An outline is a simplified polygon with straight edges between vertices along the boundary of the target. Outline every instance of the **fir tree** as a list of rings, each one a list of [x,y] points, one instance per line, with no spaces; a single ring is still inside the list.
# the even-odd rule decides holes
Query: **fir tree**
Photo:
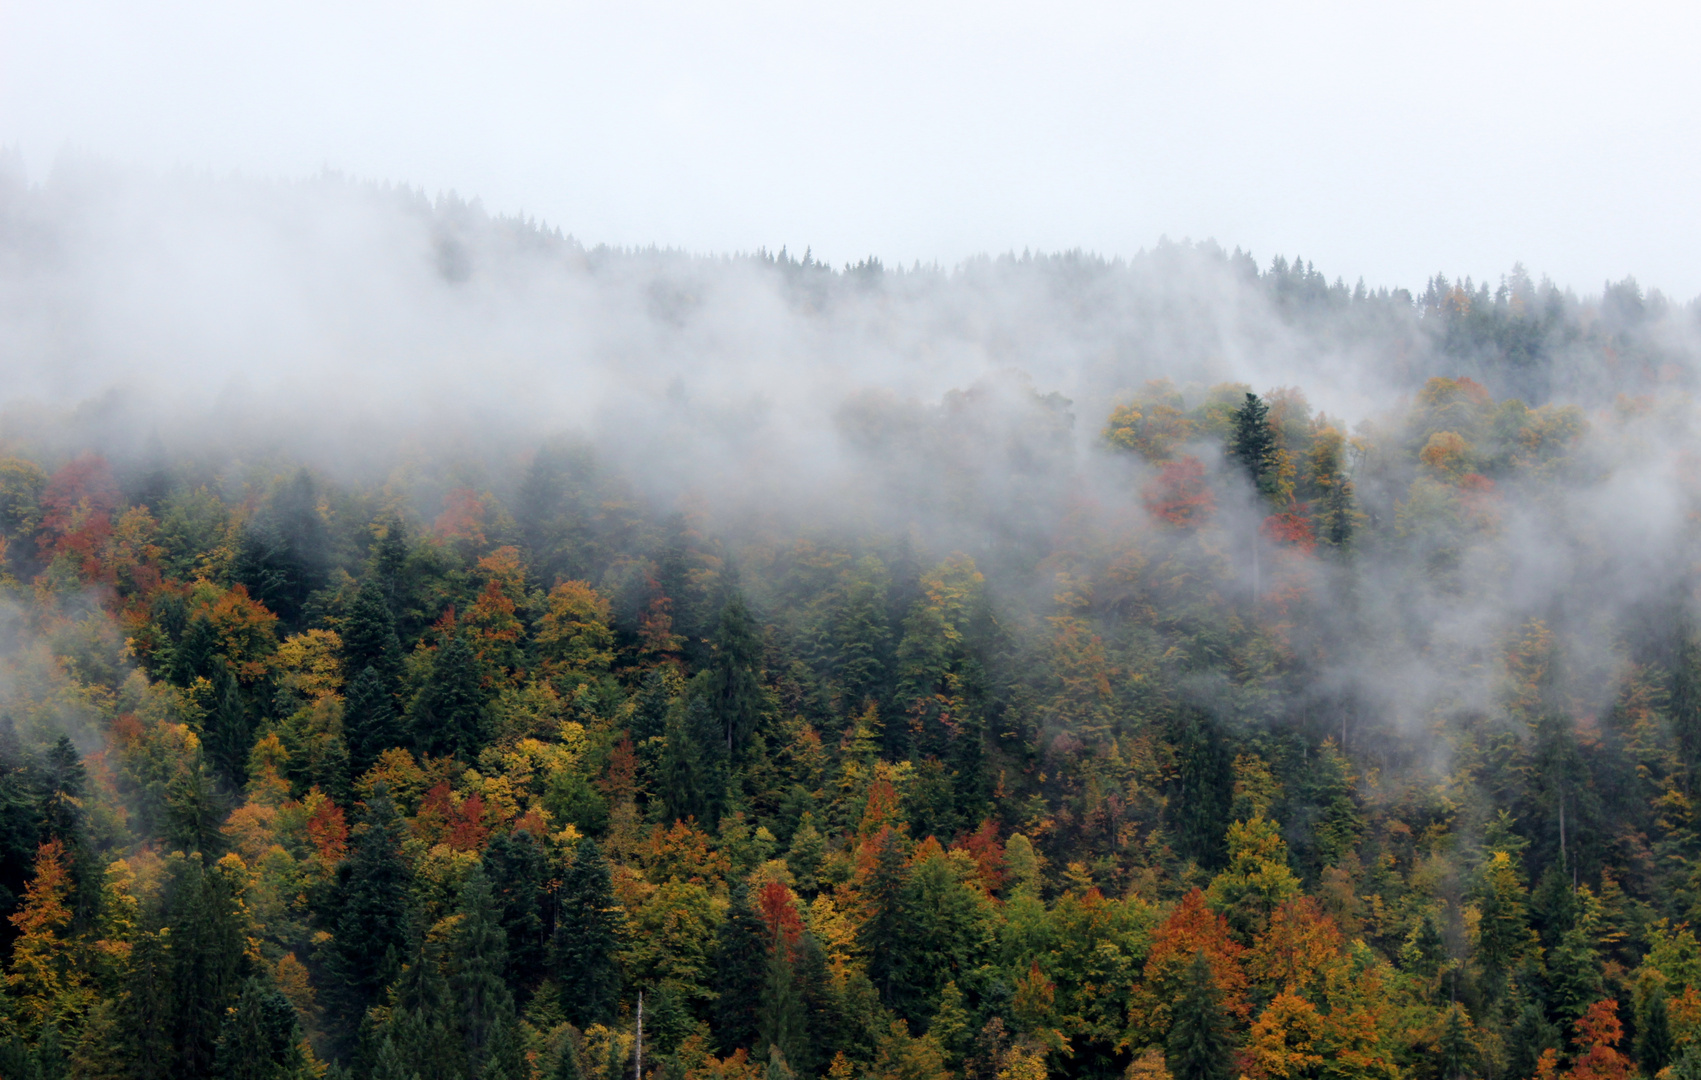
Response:
[[[489,1053],[490,1042],[497,1028],[515,1023],[513,999],[506,982],[508,951],[506,936],[501,926],[498,904],[482,868],[475,866],[466,878],[460,894],[460,919],[451,942],[451,989],[469,1063],[476,1072],[481,1069]]]
[[[160,1022],[161,1018],[170,1016],[173,1009],[170,958],[158,932],[139,932],[133,942],[124,980],[117,1002],[114,1029],[119,1043],[118,1056],[132,1080],[166,1080],[177,1075],[170,1026]]]
[[[1181,998],[1174,1005],[1174,1018],[1167,1039],[1167,1064],[1175,1080],[1227,1080],[1231,1074],[1232,1059],[1228,1023],[1222,1009],[1221,995],[1203,950],[1197,952],[1187,974]]]
[[[166,892],[165,903],[171,991],[168,996],[171,1036],[180,1070],[192,1076],[207,1076],[212,1069],[227,1010],[238,997],[247,965],[245,921],[231,880],[221,867],[206,868],[199,856],[189,856],[176,863]]]
[[[762,646],[759,631],[745,603],[742,593],[735,590],[722,609],[712,641],[713,651],[708,670],[708,690],[711,709],[723,733],[728,754],[735,754],[753,731],[764,704],[760,672]]]
[[[621,982],[616,957],[618,908],[613,895],[609,867],[595,842],[587,838],[579,841],[573,862],[562,877],[556,927],[550,946],[549,970],[560,989],[561,1005],[568,1020],[580,1027],[613,1019]]]
[[[403,941],[411,875],[401,851],[404,824],[386,790],[381,784],[367,803],[364,821],[354,837],[351,856],[338,868],[336,913],[327,965],[331,994],[348,1035],[393,976]]]
[[[505,934],[508,950],[509,984],[520,998],[528,996],[544,978],[548,936],[545,916],[549,873],[546,856],[537,839],[525,828],[499,834],[490,840],[483,857],[483,865],[500,911],[500,922]]]
[[[1258,493],[1266,498],[1275,494],[1277,441],[1268,419],[1268,406],[1255,394],[1247,392],[1244,403],[1233,412],[1232,430],[1228,446],[1229,456],[1239,464]]]
[[[1665,989],[1657,983],[1648,988],[1636,1011],[1636,1031],[1633,1046],[1634,1056],[1646,1075],[1654,1076],[1671,1063],[1674,1047]]]
[[[729,1054],[737,1049],[756,1046],[759,1034],[758,1025],[765,989],[767,950],[767,929],[753,907],[747,889],[741,881],[734,884],[726,917],[718,931],[713,963],[716,995],[713,1030],[722,1054]]]
[[[399,677],[402,660],[402,648],[396,632],[394,617],[384,587],[372,576],[361,585],[342,623],[341,632],[343,671],[351,673],[372,669],[386,693],[393,692]]]
[[[218,1080],[306,1080],[312,1075],[301,1047],[302,1037],[294,1008],[276,989],[256,978],[246,980],[236,1007],[227,1015],[216,1052],[213,1075]]]
[[[475,755],[484,738],[486,696],[472,649],[460,634],[453,634],[438,650],[425,683],[414,700],[409,716],[415,743],[421,753],[444,756],[454,755],[469,759]]]
[[[356,675],[347,686],[344,708],[344,730],[352,772],[357,776],[366,773],[383,751],[397,745],[402,741],[393,698],[382,677],[373,667],[367,666]]]
[[[1470,1024],[1463,1005],[1456,1002],[1451,1005],[1436,1048],[1439,1058],[1438,1063],[1442,1080],[1462,1080],[1475,1075],[1476,1048],[1470,1037]]]
[[[869,958],[868,976],[887,1006],[896,1009],[910,1000],[911,994],[908,965],[911,941],[905,913],[906,857],[899,835],[888,828],[874,838],[876,846],[874,870],[864,894],[870,915],[857,932],[858,943]]]

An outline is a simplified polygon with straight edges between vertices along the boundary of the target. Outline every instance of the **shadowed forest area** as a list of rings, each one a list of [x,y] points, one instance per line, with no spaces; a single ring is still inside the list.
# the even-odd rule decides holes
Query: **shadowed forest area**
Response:
[[[1436,277],[1421,294],[1330,284],[1311,265],[1168,243],[1126,264],[1075,256],[991,259],[952,270],[588,250],[550,231],[443,204],[421,209],[431,287],[451,296],[502,275],[509,248],[560,261],[575,281],[614,281],[664,343],[725,301],[714,282],[749,278],[761,303],[826,339],[978,343],[987,361],[937,394],[849,384],[795,442],[774,434],[807,394],[731,411],[687,364],[612,424],[397,436],[355,453],[125,417],[122,389],[64,406],[10,406],[0,430],[0,1077],[411,1080],[912,1080],[1701,1077],[1701,632],[1696,623],[1696,311],[1625,281],[1583,298],[1515,270],[1495,288]],[[9,203],[7,273],[58,243],[34,194]],[[1348,369],[1366,386],[1356,416],[1329,415]],[[769,370],[828,365],[795,335]],[[1309,356],[1290,382],[1237,356]]]

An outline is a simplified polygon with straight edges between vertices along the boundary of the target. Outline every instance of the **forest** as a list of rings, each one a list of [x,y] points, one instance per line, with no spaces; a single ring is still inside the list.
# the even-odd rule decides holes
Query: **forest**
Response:
[[[775,311],[839,337],[852,317],[925,340],[981,340],[996,362],[929,395],[864,386],[832,398],[819,431],[771,445],[759,415],[748,447],[702,380],[666,380],[622,440],[593,425],[389,439],[354,465],[307,443],[135,427],[112,400],[7,408],[0,427],[0,1077],[267,1080],[1069,1080],[1701,1078],[1701,627],[1696,617],[1701,472],[1693,391],[1701,313],[1626,280],[1583,298],[1515,269],[1496,288],[1437,276],[1422,293],[1331,284],[1308,264],[1166,243],[1130,265],[1077,256],[1011,256],[950,270],[824,265],[783,252],[726,260],[585,248],[544,228],[444,203],[422,208],[432,288],[454,296],[493,274],[493,247],[544,252],[584,280],[617,277],[657,334],[677,333],[718,301],[702,283],[751,276]],[[1000,334],[993,296],[1045,297],[1047,326],[1100,325],[1113,298],[1126,334],[1095,338],[1094,383],[1008,369],[1025,340]],[[1323,360],[1289,369],[1315,382],[1216,379],[1205,359],[1227,340],[1375,369],[1375,404],[1348,418],[1310,404],[1342,398]],[[1258,310],[1259,329],[1200,342],[1191,328],[1227,317],[1161,283],[1207,271]],[[39,193],[3,204],[9,268],[55,245]]]

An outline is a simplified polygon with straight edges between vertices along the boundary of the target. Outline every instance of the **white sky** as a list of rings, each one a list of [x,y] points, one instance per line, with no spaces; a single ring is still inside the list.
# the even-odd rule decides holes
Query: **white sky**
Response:
[[[66,146],[131,164],[293,177],[323,169],[482,197],[490,210],[538,215],[591,243],[658,244],[717,251],[808,246],[837,264],[872,252],[889,261],[954,261],[972,252],[1076,247],[1127,255],[1165,234],[1247,246],[1261,259],[1298,252],[1331,276],[1418,287],[1432,271],[1496,277],[1516,260],[1586,292],[1628,273],[1684,299],[1701,292],[1701,4],[1515,3],[1001,3],[711,4],[329,0],[0,0],[0,144],[21,150],[32,178],[43,179]]]

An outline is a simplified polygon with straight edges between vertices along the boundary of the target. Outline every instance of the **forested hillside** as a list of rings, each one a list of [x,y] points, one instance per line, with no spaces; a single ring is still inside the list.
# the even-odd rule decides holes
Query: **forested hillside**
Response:
[[[737,412],[681,375],[604,427],[388,435],[378,419],[362,452],[185,429],[184,413],[140,437],[120,391],[74,408],[12,406],[0,431],[0,862],[0,1077],[675,1080],[1414,1077],[1701,1077],[1701,632],[1696,621],[1695,313],[1624,282],[1585,300],[1516,272],[1497,290],[1437,278],[1423,295],[1330,285],[1311,267],[1171,244],[1129,266],[1079,258],[997,260],[951,272],[590,251],[529,226],[482,221],[473,234],[557,255],[587,280],[639,281],[647,334],[681,334],[729,275],[763,281],[763,302],[827,336],[853,321],[917,364],[972,338],[993,358],[984,373],[931,397],[864,384],[822,404],[820,429],[780,439],[800,378],[777,363],[768,411]],[[432,269],[446,297],[501,271],[439,206]],[[1216,349],[1289,356],[1313,386],[1200,379]],[[1239,328],[1207,341],[1189,329],[1225,318],[1222,296],[1163,291],[1167,268],[1233,285]],[[8,278],[53,241],[37,201],[10,210]],[[1314,410],[1342,393],[1331,369],[1373,372],[1381,402],[1350,418]],[[1025,367],[1010,281],[1051,327]],[[1078,360],[1094,373],[1060,393],[1042,372]]]

